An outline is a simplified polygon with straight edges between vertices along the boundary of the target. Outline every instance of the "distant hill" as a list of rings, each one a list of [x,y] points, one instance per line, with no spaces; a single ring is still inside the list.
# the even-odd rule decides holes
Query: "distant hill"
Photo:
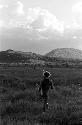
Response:
[[[25,62],[30,59],[34,59],[38,60],[41,56],[41,55],[35,53],[29,52],[13,51],[15,50],[10,49],[9,50],[3,51],[0,52],[0,62]]]
[[[53,50],[50,52],[44,55],[37,54],[35,53],[29,52],[15,51],[11,49],[5,51],[1,51],[0,54],[0,63],[17,63],[17,62],[21,63],[25,63],[40,64],[44,64],[44,62],[47,66],[47,64],[50,65],[62,65],[67,64],[67,60],[70,65],[70,61],[72,65],[72,63],[76,63],[75,65],[76,65],[78,60],[79,63],[82,62],[82,51],[80,50],[75,49],[71,48],[62,48],[58,49],[60,48]]]
[[[56,49],[51,51],[44,56],[51,57],[59,58],[70,59],[78,59],[82,60],[82,51],[77,49],[71,48],[58,48]]]

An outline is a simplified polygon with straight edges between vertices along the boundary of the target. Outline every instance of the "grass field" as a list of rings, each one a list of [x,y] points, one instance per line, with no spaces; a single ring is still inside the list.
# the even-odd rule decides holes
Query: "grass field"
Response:
[[[0,67],[0,125],[65,125],[63,124],[69,125],[74,124],[72,125],[78,124],[82,124],[82,83],[82,69],[72,68],[52,68],[44,67],[44,69],[50,71],[52,75],[51,78],[53,81],[55,89],[49,91],[49,97],[48,101],[51,106],[50,105],[50,110],[47,110],[44,115],[42,112],[43,103],[43,101],[38,95],[37,84],[39,84],[41,79],[42,79],[43,68],[41,67],[36,67],[36,69],[34,69],[30,67]]]

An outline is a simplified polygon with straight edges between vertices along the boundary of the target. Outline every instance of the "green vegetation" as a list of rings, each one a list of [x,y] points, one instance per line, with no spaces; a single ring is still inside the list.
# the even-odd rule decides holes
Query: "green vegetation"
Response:
[[[65,125],[63,124],[69,125],[82,124],[82,77],[82,69],[74,68],[52,68],[48,67],[36,66],[36,68],[34,68],[30,66],[17,66],[11,67],[6,66],[8,67],[0,67],[0,125]],[[50,110],[47,110],[45,114],[42,113],[42,105],[43,107],[42,99],[39,97],[37,89],[37,84],[39,85],[41,79],[43,67],[46,70],[50,71],[52,75],[51,77],[53,81],[55,89],[52,92],[50,89],[49,94],[49,98]]]

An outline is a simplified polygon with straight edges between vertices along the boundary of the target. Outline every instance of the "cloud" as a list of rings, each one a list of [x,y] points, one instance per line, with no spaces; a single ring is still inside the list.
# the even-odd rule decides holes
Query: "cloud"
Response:
[[[22,2],[18,1],[15,2],[10,4],[9,7],[10,13],[14,16],[20,16],[24,15],[25,11],[24,13],[24,6]]]
[[[0,9],[7,8],[8,8],[8,5],[4,5],[0,4]]]
[[[6,5],[0,4],[0,9],[1,7],[0,12],[0,21],[1,19],[0,24],[0,28],[2,26],[3,27],[7,27],[9,28],[13,27],[17,27],[18,25],[18,27],[23,24],[25,23],[26,15],[25,17],[24,7],[23,3],[19,1],[16,0],[15,2],[15,0],[9,3],[7,4],[9,5],[5,4]]]
[[[10,16],[8,17],[8,21],[5,20],[5,24],[2,21],[0,24],[2,26],[4,25],[5,27],[9,29],[9,28],[20,27],[24,27],[22,28],[26,29],[26,33],[29,38],[34,39],[48,39],[56,37],[58,38],[59,35],[64,32],[64,26],[63,22],[59,21],[56,16],[47,11],[47,10],[39,8],[29,8],[27,11],[27,13],[23,11],[23,4],[19,1],[15,3],[13,3],[11,9],[12,7],[10,14],[9,12]]]
[[[23,3],[19,1],[17,1],[17,14],[22,15],[20,14],[24,14],[23,5]]]
[[[7,24],[6,27],[8,26],[9,27],[14,27],[18,25],[18,26],[22,25],[22,26],[26,27],[26,22],[27,24],[27,28],[32,30],[32,29],[36,30],[40,32],[48,30],[48,31],[50,30],[54,31],[55,30],[61,33],[65,32],[64,31],[64,23],[58,20],[56,16],[48,11],[49,10],[43,9],[39,8],[41,7],[33,8],[29,8],[26,13],[24,10],[24,6],[22,2],[20,1],[16,1],[12,3],[7,6],[8,5],[4,5],[4,7],[1,3],[1,8],[6,7],[7,7],[5,11],[3,8],[2,14],[0,18]]]
[[[77,2],[79,3],[74,4],[72,8],[72,11],[76,13],[81,13],[82,15],[82,2]]]
[[[2,20],[0,20],[0,27],[4,26],[4,21]]]
[[[64,23],[59,21],[56,17],[56,16],[52,14],[45,9],[37,8],[29,8],[27,14],[27,23],[30,24],[31,28],[34,28],[40,30],[38,31],[42,31],[43,29],[43,31],[49,29],[56,30],[60,32],[63,32],[64,30]]]
[[[79,3],[74,4],[72,8],[73,16],[74,20],[73,18],[74,22],[73,25],[74,23],[76,27],[82,28],[82,2],[77,2]]]
[[[80,29],[80,25],[75,18],[74,20],[73,18],[72,23],[72,28],[79,29]]]

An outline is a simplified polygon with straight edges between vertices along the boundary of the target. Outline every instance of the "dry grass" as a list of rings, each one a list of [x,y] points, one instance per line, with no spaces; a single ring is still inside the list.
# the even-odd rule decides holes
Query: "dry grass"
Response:
[[[82,71],[76,71],[76,68],[74,71],[74,69],[70,71],[70,69],[56,69],[56,72],[54,68],[53,70],[49,69],[49,70],[53,72],[53,78],[55,80],[54,76],[56,76],[56,80],[57,79],[61,81],[63,82],[63,85],[56,85],[54,90],[53,91],[49,91],[49,98],[50,110],[47,110],[44,115],[42,112],[42,108],[43,106],[42,99],[37,95],[36,82],[39,84],[40,72],[43,69],[29,70],[28,68],[28,70],[30,73],[29,75],[27,71],[28,80],[24,75],[23,72],[25,71],[25,74],[27,70],[26,69],[23,70],[22,68],[18,70],[18,68],[17,68],[16,76],[13,77],[16,78],[14,77],[20,78],[20,82],[18,83],[14,80],[12,83],[10,82],[7,87],[6,83],[1,83],[0,86],[0,114],[1,118],[0,119],[1,121],[0,125],[55,125],[65,125],[63,124],[69,125],[74,124],[72,125],[78,124],[82,124],[82,89],[76,85],[66,85],[66,82],[63,76],[66,74],[66,76],[69,76],[68,73],[72,72],[73,73],[76,75],[75,79],[77,78],[78,80],[79,73],[81,76]],[[8,72],[11,72],[13,68],[9,68],[2,72],[2,74],[8,75]],[[7,77],[7,78],[12,79],[12,74],[9,73],[9,77]],[[34,79],[30,79],[30,78],[33,73],[33,75]],[[15,67],[13,70],[13,72],[16,71]],[[39,74],[39,78],[37,80],[37,78]],[[70,80],[71,78],[72,80],[72,76],[70,76]],[[5,77],[2,79],[6,79],[6,76]],[[54,72],[55,73],[57,74],[54,75]],[[59,76],[58,78],[58,74],[59,72]],[[62,76],[62,80],[61,80],[61,76]],[[69,81],[69,77],[67,77],[68,79]]]

